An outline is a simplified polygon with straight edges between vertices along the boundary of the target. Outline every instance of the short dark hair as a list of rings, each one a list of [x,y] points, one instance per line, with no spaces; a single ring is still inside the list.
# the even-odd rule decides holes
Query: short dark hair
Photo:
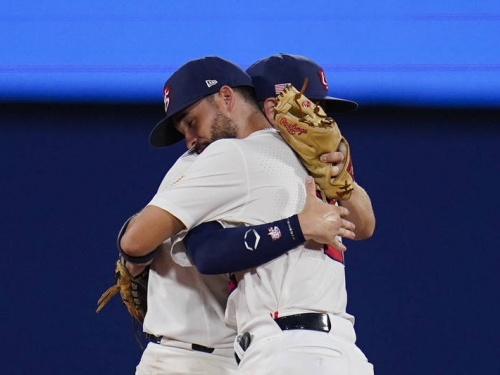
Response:
[[[261,108],[257,99],[256,95],[255,90],[253,87],[247,86],[237,86],[239,87],[234,87],[233,90],[237,92],[242,96],[243,100],[259,111],[261,110]]]

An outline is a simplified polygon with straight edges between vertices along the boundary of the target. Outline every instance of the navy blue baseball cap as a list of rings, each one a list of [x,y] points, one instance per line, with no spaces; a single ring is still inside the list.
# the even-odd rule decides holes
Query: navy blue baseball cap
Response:
[[[185,109],[205,97],[215,93],[223,86],[236,87],[245,86],[254,87],[250,76],[240,68],[234,64],[222,58],[214,56],[207,56],[202,58],[189,61],[172,74],[165,83],[163,91],[164,106],[166,117],[155,126],[150,135],[149,140],[151,145],[157,147],[163,147],[171,145],[185,138],[174,126],[172,119],[174,115]]]
[[[312,100],[324,100],[325,104],[324,109],[327,114],[349,112],[354,110],[359,106],[355,102],[328,96],[328,86],[325,74],[322,68],[313,61],[303,56],[281,53],[259,60],[250,66],[246,71],[252,78],[258,100],[263,101],[270,97],[276,97],[283,89],[286,84],[292,84],[298,91],[302,88],[305,78],[308,77],[308,83],[304,92],[305,96]]]

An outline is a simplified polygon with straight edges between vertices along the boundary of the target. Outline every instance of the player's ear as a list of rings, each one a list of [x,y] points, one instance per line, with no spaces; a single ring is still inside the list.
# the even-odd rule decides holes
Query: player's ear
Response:
[[[226,85],[223,85],[218,92],[219,104],[221,107],[226,109],[226,111],[231,111],[234,105],[235,99],[235,93],[232,88]]]
[[[274,110],[276,103],[276,102],[275,98],[269,97],[271,98],[268,98],[264,101],[262,106],[263,110],[264,113],[269,122],[274,126],[275,125],[275,121],[274,117],[275,113]]]

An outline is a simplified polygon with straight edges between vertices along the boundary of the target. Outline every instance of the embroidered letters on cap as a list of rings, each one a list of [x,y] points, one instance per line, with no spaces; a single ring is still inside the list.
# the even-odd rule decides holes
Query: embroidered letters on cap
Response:
[[[323,70],[322,69],[316,73],[318,74],[318,75],[320,79],[321,84],[322,84],[324,89],[327,90],[328,90],[328,85],[327,83],[326,76]]]
[[[164,90],[164,109],[166,114],[168,109],[170,98],[169,99],[170,90],[170,86],[167,86]]]

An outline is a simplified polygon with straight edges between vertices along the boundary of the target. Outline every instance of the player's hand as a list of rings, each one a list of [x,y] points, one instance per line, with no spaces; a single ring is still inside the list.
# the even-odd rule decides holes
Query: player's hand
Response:
[[[298,216],[300,225],[304,236],[306,240],[313,240],[322,244],[329,244],[341,251],[345,251],[346,247],[338,240],[337,236],[352,239],[355,237],[354,231],[355,225],[351,222],[343,218],[349,214],[348,208],[328,204],[318,199],[316,195],[316,186],[313,178],[308,176],[306,180],[306,202],[303,211]]]
[[[345,153],[348,151],[344,143],[340,143],[338,150],[336,151],[321,155],[320,157],[320,161],[326,163],[332,163],[332,178],[336,177],[342,169],[344,165]]]

